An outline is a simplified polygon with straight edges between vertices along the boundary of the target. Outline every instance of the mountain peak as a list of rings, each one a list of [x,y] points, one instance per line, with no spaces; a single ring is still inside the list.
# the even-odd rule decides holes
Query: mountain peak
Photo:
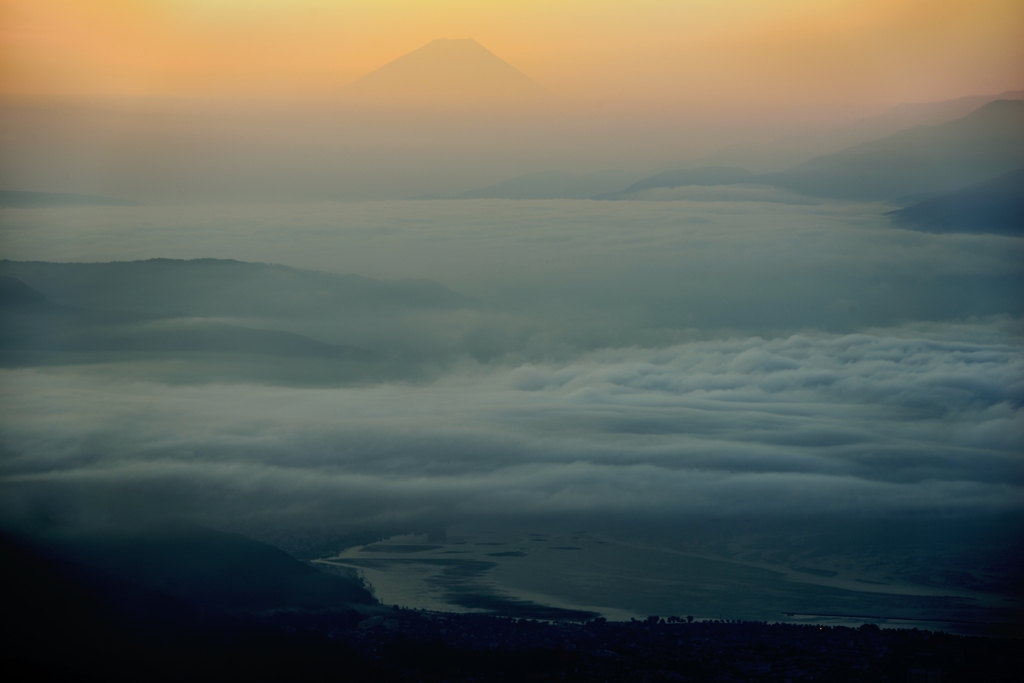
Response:
[[[546,99],[550,95],[538,84],[471,38],[457,39],[440,38],[432,41],[362,77],[343,89],[343,94],[353,99],[378,104],[400,104],[453,105],[461,106],[478,104],[531,103]]]

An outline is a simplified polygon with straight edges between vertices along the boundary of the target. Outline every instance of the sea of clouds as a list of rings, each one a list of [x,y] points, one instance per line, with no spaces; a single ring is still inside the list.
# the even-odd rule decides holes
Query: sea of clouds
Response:
[[[331,518],[362,526],[416,520],[451,523],[472,519],[615,513],[664,514],[993,514],[1018,509],[1024,501],[1020,454],[1024,445],[1024,357],[1019,339],[990,325],[962,325],[943,330],[897,329],[865,334],[749,338],[687,343],[660,349],[607,350],[585,354],[567,363],[510,367],[465,366],[428,385],[387,384],[352,388],[303,388],[221,384],[178,386],[107,376],[96,369],[2,370],[3,500],[8,514],[30,514],[32,505],[114,516],[144,511],[185,515],[223,524],[241,519],[306,522]]]
[[[85,261],[209,257],[262,261],[384,278],[427,277],[474,297],[521,328],[490,327],[492,353],[455,357],[428,380],[317,388],[216,381],[179,384],[144,380],[125,363],[0,370],[0,487],[6,516],[177,514],[220,525],[331,522],[346,526],[585,515],[995,515],[1024,509],[1024,361],[1019,293],[1024,261],[1021,240],[992,236],[928,235],[892,228],[880,205],[746,201],[608,202],[423,201],[278,206],[142,207],[5,211],[0,217],[3,256],[17,260]],[[305,331],[330,342],[330,321]]]

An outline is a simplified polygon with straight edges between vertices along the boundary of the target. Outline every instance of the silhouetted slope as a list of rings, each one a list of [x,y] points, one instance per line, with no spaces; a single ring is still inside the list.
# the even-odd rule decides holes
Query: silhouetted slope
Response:
[[[716,166],[665,171],[640,180],[620,191],[606,193],[593,197],[597,199],[620,199],[646,190],[662,188],[673,188],[687,186],[706,186],[727,185],[757,182],[755,175],[749,171],[739,168]]]
[[[498,184],[474,189],[463,193],[459,198],[468,199],[496,198],[501,199],[588,199],[596,195],[613,191],[638,176],[637,174],[622,172],[599,172],[584,174],[577,174],[554,172],[546,172],[520,175]]]
[[[312,608],[343,607],[352,604],[375,604],[375,600],[363,586],[354,581],[327,574],[293,558],[275,547],[237,534],[221,532],[194,525],[177,524],[72,536],[43,537],[54,557],[139,586],[204,606],[216,606],[235,609]]]
[[[0,350],[36,353],[52,353],[153,354],[175,356],[193,354],[251,354],[309,359],[333,359],[355,361],[372,361],[375,354],[360,348],[327,344],[293,332],[255,329],[213,322],[188,320],[120,320],[115,323],[82,311],[68,311],[61,314],[29,317],[8,312],[3,315],[4,332],[0,333]]]
[[[428,280],[384,281],[269,265],[210,259],[187,261],[155,259],[146,261],[105,263],[57,263],[0,261],[0,276],[19,280],[25,287],[8,282],[11,300],[33,299],[32,290],[51,303],[0,306],[0,364],[10,366],[80,363],[144,362],[148,371],[175,381],[258,379],[262,381],[327,384],[374,381],[417,373],[425,360],[436,361],[439,355],[463,353],[461,338],[445,339],[437,331],[453,319],[473,318],[479,303]],[[185,361],[160,371],[151,361]]]
[[[889,200],[913,194],[949,191],[1024,166],[1024,101],[997,100],[960,119],[938,126],[918,126],[879,140],[856,146],[834,154],[818,157],[782,173],[760,175],[757,180],[814,196],[860,200]]]
[[[214,259],[179,260],[153,259],[144,261],[101,263],[60,263],[0,261],[0,275],[15,277],[60,304],[96,310],[130,311],[152,315],[227,316],[236,317],[253,316],[292,317],[329,312],[335,316],[352,310],[425,309],[454,309],[476,306],[474,301],[436,283],[425,280],[382,281],[353,275],[341,275],[296,269],[283,266]]]
[[[909,195],[951,191],[1024,166],[1024,101],[997,100],[989,103],[965,117],[942,125],[914,127],[879,140],[858,145],[836,153],[817,157],[784,172],[755,175],[741,168],[713,167],[667,171],[645,178],[622,190],[596,197],[600,199],[621,199],[649,189],[680,187],[690,185],[724,185],[752,183],[776,186],[810,196],[867,201],[890,200]]]
[[[69,206],[131,206],[138,205],[134,202],[106,197],[80,194],[33,192],[20,191],[0,190],[0,207],[25,208],[35,208]]]
[[[9,276],[0,276],[0,308],[15,308],[19,309],[44,307],[52,305],[46,296],[17,279]]]
[[[940,676],[944,680],[1018,681],[1022,677],[1018,641],[1002,638],[971,638],[913,629],[881,629],[871,623],[855,628],[651,616],[641,621],[609,622],[602,618],[580,623],[390,609],[379,606],[365,608],[242,610],[203,600],[219,583],[205,584],[197,600],[180,597],[53,554],[44,548],[0,535],[0,674],[11,680],[238,681],[248,683],[267,681],[476,681],[734,681],[820,680],[842,682],[922,680]]]
[[[21,677],[28,671],[70,680],[246,681],[337,680],[339,666],[351,680],[376,680],[375,676],[363,675],[364,661],[342,645],[333,644],[322,635],[312,639],[283,631],[288,613],[315,623],[327,614],[333,628],[352,628],[363,617],[349,604],[368,605],[374,601],[359,584],[323,574],[261,543],[204,529],[181,527],[174,531],[68,538],[29,538],[0,535],[0,670]]]
[[[332,358],[368,361],[374,355],[361,349],[326,344],[292,332],[256,329],[216,322],[192,319],[163,319],[134,312],[112,311],[93,311],[54,304],[46,296],[13,277],[0,276],[0,351],[19,351],[37,353],[65,352],[144,353],[245,353],[312,358]]]
[[[917,204],[889,213],[898,223],[931,232],[961,232],[1024,235],[1024,169],[1020,169],[962,189],[924,200]]]
[[[438,39],[391,62],[353,82],[342,90],[343,96],[366,102],[384,104],[402,103],[453,104],[530,102],[548,98],[548,93],[528,77],[472,39]]]
[[[701,162],[707,165],[738,166],[768,172],[778,172],[822,155],[831,154],[853,146],[882,138],[915,126],[943,124],[963,117],[994,100],[1024,100],[1024,91],[1017,90],[990,95],[969,96],[937,102],[903,103],[877,115],[864,118],[851,123],[822,129],[802,129],[763,144],[730,146],[705,157]]]
[[[1024,100],[1024,90],[1004,92],[994,95],[967,96],[944,101],[900,104],[881,114],[861,119],[852,125],[851,129],[869,134],[875,134],[880,138],[916,126],[927,125],[931,126],[944,124],[964,117],[995,100]]]

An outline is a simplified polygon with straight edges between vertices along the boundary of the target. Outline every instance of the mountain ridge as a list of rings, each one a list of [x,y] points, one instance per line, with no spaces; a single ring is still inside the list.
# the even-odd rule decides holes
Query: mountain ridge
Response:
[[[64,206],[139,206],[137,202],[96,195],[8,190],[0,190],[0,208],[44,208]]]
[[[922,231],[940,233],[961,232],[1024,235],[1024,167],[989,180],[921,201],[888,214],[899,225]]]
[[[994,100],[1024,100],[1024,90],[1011,90],[989,95],[971,95],[938,101],[901,103],[879,113],[844,124],[820,129],[803,130],[792,132],[758,145],[724,148],[697,161],[702,166],[722,165],[748,168],[756,172],[777,172],[819,156],[831,154],[856,145],[880,139],[918,125],[939,125],[961,118]]]
[[[812,196],[860,200],[888,200],[919,193],[951,191],[1014,169],[1024,164],[1024,100],[994,100],[960,119],[933,126],[917,126],[878,140],[860,144],[830,155],[823,155],[778,174],[764,174],[761,178],[773,184]]]
[[[878,140],[862,143],[831,154],[821,155],[781,172],[754,174],[742,168],[715,166],[665,171],[645,178],[620,191],[594,197],[598,199],[626,199],[648,189],[703,185],[761,184],[782,188],[808,196],[861,201],[893,201],[906,196],[951,192],[1024,166],[1024,100],[994,100],[963,117],[943,124],[914,126]]]
[[[596,194],[602,194],[639,175],[636,173],[611,171],[603,172],[598,171],[584,174],[577,174],[561,172],[542,172],[523,174],[495,184],[466,191],[457,196],[460,199],[590,199]]]
[[[165,314],[214,315],[238,315],[246,311],[288,316],[295,314],[296,299],[311,296],[319,304],[327,300],[345,308],[416,307],[451,309],[477,306],[478,302],[431,280],[416,279],[382,280],[351,274],[338,274],[294,268],[277,264],[253,263],[229,259],[154,259],[100,263],[64,263],[0,260],[0,274],[16,278],[55,302],[63,305]],[[210,286],[220,287],[221,296],[210,299]],[[131,287],[125,287],[126,282],[136,283]]]

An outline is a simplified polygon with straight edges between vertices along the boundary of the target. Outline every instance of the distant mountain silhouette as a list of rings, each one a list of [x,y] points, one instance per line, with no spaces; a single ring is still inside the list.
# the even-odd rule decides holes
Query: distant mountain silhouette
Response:
[[[206,382],[211,377],[258,378],[262,381],[342,382],[398,376],[412,367],[401,344],[384,348],[379,340],[393,336],[396,325],[414,335],[426,325],[422,317],[481,306],[478,302],[428,280],[381,281],[368,278],[302,270],[280,266],[211,259],[186,260],[152,259],[147,261],[108,263],[0,262],[0,366],[47,365],[55,363],[169,359],[190,363],[189,377]]]
[[[620,191],[597,197],[604,199],[623,199],[647,189],[680,187],[690,185],[729,185],[741,183],[755,183],[779,187],[809,196],[866,201],[894,200],[908,196],[949,192],[1024,166],[1024,100],[996,100],[960,119],[935,126],[917,126],[875,141],[854,146],[836,153],[817,157],[783,172],[755,174],[740,168],[712,167],[666,171],[646,178]]]
[[[537,102],[550,97],[549,93],[531,79],[472,39],[437,39],[420,48],[401,57],[362,77],[344,88],[341,93],[346,98],[370,104],[424,104],[438,106]]]
[[[855,146],[834,154],[818,157],[781,173],[760,175],[758,181],[787,188],[807,195],[858,200],[891,200],[914,194],[951,191],[1024,166],[1024,101],[996,100],[958,120],[935,126],[918,126],[876,141]]]
[[[960,119],[994,100],[1024,100],[1024,89],[987,95],[967,96],[944,101],[900,104],[880,114],[864,118],[847,124],[821,129],[806,129],[785,135],[766,143],[753,146],[733,146],[716,152],[700,161],[701,165],[739,166],[764,171],[782,170],[825,154],[831,154],[856,145],[880,139],[915,126],[933,126]]]
[[[134,206],[138,203],[129,201],[100,196],[77,194],[0,190],[0,207],[23,208],[37,208],[63,206]]]
[[[13,277],[0,276],[0,353],[16,351],[37,354],[58,352],[87,353],[133,353],[167,354],[210,353],[241,353],[308,358],[372,361],[375,355],[365,350],[322,343],[301,335],[284,331],[256,329],[200,319],[179,319],[123,311],[89,310],[55,304],[40,292]]]
[[[138,313],[150,316],[262,316],[292,318],[307,313],[311,315],[335,315],[360,310],[380,311],[394,309],[454,309],[476,307],[477,302],[432,281],[422,280],[382,281],[364,277],[302,270],[285,266],[216,259],[152,259],[143,261],[100,263],[64,263],[0,261],[0,275],[16,278],[57,303],[87,309]]]
[[[0,276],[0,309],[13,308],[21,309],[25,308],[32,309],[51,306],[52,304],[46,296],[17,279],[9,276]]]
[[[622,190],[598,195],[594,199],[616,199],[627,198],[635,194],[646,190],[662,188],[673,188],[687,186],[706,186],[727,185],[758,182],[755,175],[749,171],[741,168],[714,166],[696,168],[665,171],[640,180]]]
[[[945,101],[918,103],[903,103],[879,115],[868,117],[855,122],[850,129],[876,135],[876,139],[919,125],[939,125],[962,118],[995,100],[1024,100],[1024,90],[1002,92],[996,95],[967,96]]]
[[[1024,167],[981,183],[925,200],[913,205],[890,213],[894,220],[903,225],[928,232],[961,232],[1024,235]]]
[[[611,191],[638,177],[637,173],[617,171],[608,171],[583,174],[576,174],[561,172],[543,172],[520,175],[498,184],[474,189],[463,193],[458,197],[464,199],[481,199],[486,198],[509,199],[589,199],[595,195]]]

